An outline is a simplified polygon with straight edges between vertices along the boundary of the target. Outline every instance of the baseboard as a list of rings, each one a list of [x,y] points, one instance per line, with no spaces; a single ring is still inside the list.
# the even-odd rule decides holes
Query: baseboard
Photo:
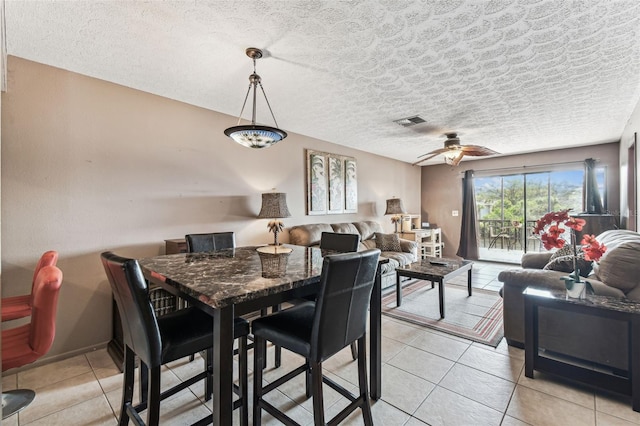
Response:
[[[109,342],[105,342],[97,345],[94,345],[78,349],[72,351],[45,357],[34,362],[17,368],[8,370],[2,373],[2,377],[14,374],[40,366],[46,365],[86,353],[106,348]]]

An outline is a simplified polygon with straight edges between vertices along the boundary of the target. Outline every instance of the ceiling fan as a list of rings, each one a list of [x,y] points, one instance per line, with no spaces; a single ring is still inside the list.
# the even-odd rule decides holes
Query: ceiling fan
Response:
[[[417,157],[422,159],[412,164],[416,165],[428,160],[438,155],[443,154],[445,163],[450,165],[457,166],[465,155],[470,156],[488,156],[500,153],[486,147],[475,145],[461,145],[460,140],[456,133],[446,133],[445,135],[447,138],[444,143],[444,148],[438,149]]]

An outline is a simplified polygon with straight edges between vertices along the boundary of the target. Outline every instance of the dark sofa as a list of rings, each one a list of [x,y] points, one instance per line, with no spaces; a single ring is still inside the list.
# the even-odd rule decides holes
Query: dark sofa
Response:
[[[628,328],[626,323],[577,314],[541,309],[539,317],[539,346],[549,351],[586,360],[615,369],[628,370]],[[640,301],[640,233],[626,230],[610,230],[602,233],[596,237],[598,241],[606,245],[608,249],[587,279],[593,287],[595,294],[631,299]],[[529,286],[548,288],[564,289],[564,283],[560,278],[568,274],[564,272],[542,269],[549,261],[552,252],[527,253],[522,256],[522,269],[503,270],[497,278],[504,284],[501,293],[503,300],[504,331],[508,345],[524,347],[524,298],[521,292]]]

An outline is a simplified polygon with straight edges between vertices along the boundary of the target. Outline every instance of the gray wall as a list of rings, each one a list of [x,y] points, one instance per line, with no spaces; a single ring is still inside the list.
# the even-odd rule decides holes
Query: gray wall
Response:
[[[455,256],[459,245],[462,208],[462,178],[466,170],[473,170],[477,171],[521,167],[525,165],[531,168],[541,165],[578,161],[582,161],[587,158],[597,159],[597,164],[607,166],[607,192],[608,210],[618,215],[620,211],[619,149],[619,143],[612,143],[578,148],[567,149],[468,161],[464,161],[457,167],[452,167],[444,164],[422,167],[421,187],[422,191],[422,217],[442,228],[445,245],[444,256]],[[452,216],[452,210],[458,210],[460,215],[456,217]]]
[[[628,174],[627,173],[629,162],[629,159],[628,151],[631,146],[636,141],[636,165],[635,165],[635,171],[636,171],[636,204],[640,204],[640,141],[636,141],[637,133],[640,133],[640,103],[639,102],[625,126],[620,142],[620,198],[621,199],[621,214],[623,223],[627,223],[628,221],[635,221],[637,230],[640,230],[640,220],[638,216],[637,206],[629,206],[629,198],[627,194],[628,186]]]
[[[8,91],[2,94],[2,297],[30,292],[32,270],[41,253],[52,248],[60,252],[59,266],[65,272],[57,319],[57,336],[49,357],[67,355],[106,343],[111,337],[111,292],[98,257],[106,249],[132,258],[163,254],[165,239],[181,237],[190,232],[235,231],[238,245],[270,243],[273,236],[266,231],[267,220],[256,219],[261,203],[261,194],[274,188],[286,194],[292,217],[284,220],[286,226],[304,223],[379,220],[390,233],[393,229],[388,217],[383,216],[386,198],[400,197],[411,212],[420,211],[420,169],[411,165],[295,134],[267,150],[253,150],[240,146],[224,136],[223,129],[236,124],[237,118],[11,56],[8,65]],[[305,148],[355,156],[358,166],[359,214],[319,216],[305,216]],[[286,231],[280,241],[289,240]]]

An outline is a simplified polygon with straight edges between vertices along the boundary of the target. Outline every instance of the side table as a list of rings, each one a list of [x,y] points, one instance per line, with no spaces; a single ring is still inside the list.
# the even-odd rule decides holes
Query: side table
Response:
[[[170,254],[185,253],[187,252],[186,239],[184,238],[180,238],[176,239],[165,239],[165,254]]]
[[[571,379],[593,387],[632,396],[632,407],[634,411],[640,411],[640,303],[635,301],[604,296],[589,295],[584,299],[576,299],[566,298],[566,290],[552,290],[529,287],[524,291],[525,313],[525,377],[534,378],[534,370],[545,372]],[[629,329],[629,363],[626,374],[614,374],[603,369],[595,369],[590,365],[581,365],[579,361],[547,356],[539,350],[539,311],[540,307],[560,310],[627,322]]]

